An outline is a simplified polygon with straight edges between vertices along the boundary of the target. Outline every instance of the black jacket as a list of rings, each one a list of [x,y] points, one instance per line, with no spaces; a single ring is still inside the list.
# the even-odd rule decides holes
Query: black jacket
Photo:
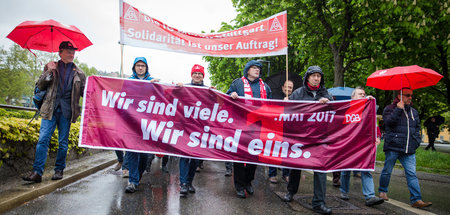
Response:
[[[404,109],[401,109],[396,106],[396,104],[391,104],[386,107],[383,112],[383,117],[385,128],[385,139],[383,151],[393,151],[408,154],[414,154],[416,150],[420,145],[421,140],[420,131],[420,122],[419,118],[418,111],[408,105],[405,105]]]

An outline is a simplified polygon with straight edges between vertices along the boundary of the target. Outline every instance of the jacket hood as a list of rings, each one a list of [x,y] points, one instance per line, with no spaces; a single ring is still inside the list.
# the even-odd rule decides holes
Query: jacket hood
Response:
[[[135,68],[136,63],[140,61],[144,63],[145,63],[146,67],[146,71],[144,79],[145,79],[149,76],[150,76],[149,72],[148,71],[148,65],[147,61],[145,57],[136,57],[133,64],[132,70],[133,72],[132,76],[133,76],[138,79],[138,77],[136,73]]]
[[[262,71],[261,73],[262,68],[262,64],[259,62],[255,60],[252,60],[248,62],[245,67],[243,73],[243,74],[246,79],[248,75],[247,73],[250,68],[250,67],[254,66],[258,66],[260,68],[260,72],[259,77],[261,77]]]
[[[309,76],[315,73],[319,73],[321,76],[320,86],[321,88],[324,87],[324,74],[319,66],[310,66],[307,70],[304,76],[303,81],[303,86],[307,86],[307,84]]]

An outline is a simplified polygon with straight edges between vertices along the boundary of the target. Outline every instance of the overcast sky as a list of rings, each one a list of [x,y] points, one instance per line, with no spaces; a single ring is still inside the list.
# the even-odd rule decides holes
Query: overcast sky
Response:
[[[17,25],[24,21],[40,21],[53,19],[62,23],[77,26],[91,41],[93,45],[75,54],[80,61],[101,70],[111,72],[120,70],[120,46],[118,42],[120,38],[119,31],[119,0],[25,0],[7,0],[2,2],[2,6],[0,10],[0,47],[9,48],[13,43],[7,36]],[[163,22],[168,25],[187,32],[200,33],[204,30],[207,34],[212,30],[219,30],[222,22],[230,23],[237,14],[230,0],[126,0],[124,1],[137,8],[144,13]],[[207,68],[207,64],[203,61],[201,56],[184,54],[129,46],[124,46],[124,74],[131,74],[131,69],[134,58],[138,56],[143,56],[147,58],[151,75],[167,83],[176,82],[190,83],[190,70],[195,63],[200,64]],[[210,85],[208,72],[206,72],[205,84]]]

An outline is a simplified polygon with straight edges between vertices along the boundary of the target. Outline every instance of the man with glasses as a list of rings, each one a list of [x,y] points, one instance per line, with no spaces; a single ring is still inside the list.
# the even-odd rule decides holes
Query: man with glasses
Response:
[[[413,91],[408,88],[404,88],[397,92],[392,104],[387,106],[383,112],[383,118],[385,126],[385,140],[383,150],[385,153],[385,160],[384,167],[380,176],[379,195],[382,198],[387,201],[388,199],[387,195],[390,178],[393,168],[397,160],[399,160],[404,169],[408,187],[410,194],[410,202],[412,207],[421,208],[427,207],[432,205],[432,203],[422,201],[422,199],[419,182],[416,173],[416,161],[415,154],[416,150],[420,145],[421,140],[420,131],[421,128],[418,111],[412,107],[411,108]]]

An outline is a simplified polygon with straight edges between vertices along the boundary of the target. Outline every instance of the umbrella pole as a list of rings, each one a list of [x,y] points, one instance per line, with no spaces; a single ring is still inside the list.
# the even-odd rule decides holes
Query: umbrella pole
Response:
[[[288,82],[288,52],[287,50],[286,59],[286,81],[287,82],[283,83],[283,87],[285,83]],[[286,90],[285,94],[287,98],[289,96]]]
[[[119,44],[121,45],[121,64],[120,73],[120,77],[123,78],[123,53],[124,45],[123,44]]]

